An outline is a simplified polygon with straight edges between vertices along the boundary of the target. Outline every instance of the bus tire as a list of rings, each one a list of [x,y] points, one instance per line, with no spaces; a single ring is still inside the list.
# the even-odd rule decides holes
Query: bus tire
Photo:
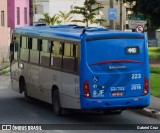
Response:
[[[27,90],[25,80],[23,79],[21,80],[20,81],[20,90],[23,90],[24,92],[24,97],[26,102],[30,102],[30,98],[27,94]]]
[[[105,110],[104,109],[103,114],[108,115],[120,115],[122,112],[122,110]]]
[[[54,113],[59,116],[62,115],[62,110],[60,102],[59,92],[58,89],[55,89],[52,96],[52,104]]]
[[[20,77],[19,82],[19,93],[25,92],[24,91],[24,85],[23,87],[24,82],[24,78],[22,77]]]

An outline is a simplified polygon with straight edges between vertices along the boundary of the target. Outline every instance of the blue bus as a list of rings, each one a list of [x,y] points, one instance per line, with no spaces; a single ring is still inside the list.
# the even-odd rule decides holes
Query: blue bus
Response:
[[[59,115],[63,114],[64,109],[70,109],[91,110],[100,111],[107,115],[107,113],[120,114],[123,110],[130,109],[141,109],[150,105],[149,73],[148,50],[146,34],[140,33],[114,31],[104,28],[90,27],[86,28],[86,27],[74,25],[69,25],[47,26],[43,24],[37,24],[36,26],[24,27],[14,29],[12,39],[10,56],[11,58],[11,72],[12,86],[14,90],[20,93],[24,93],[26,102],[27,100],[32,97],[46,102],[52,104],[55,114]]]

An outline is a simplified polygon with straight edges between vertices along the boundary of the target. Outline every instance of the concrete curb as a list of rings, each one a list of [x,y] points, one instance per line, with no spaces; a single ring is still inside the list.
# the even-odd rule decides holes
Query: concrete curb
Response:
[[[151,117],[160,119],[160,112],[156,110],[147,108],[143,108],[145,109],[141,109],[133,110],[134,112],[145,115]]]

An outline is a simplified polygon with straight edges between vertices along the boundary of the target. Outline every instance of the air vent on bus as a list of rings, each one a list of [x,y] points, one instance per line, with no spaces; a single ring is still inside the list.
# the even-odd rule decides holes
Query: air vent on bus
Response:
[[[35,24],[35,26],[46,26],[46,24],[42,23],[37,23],[39,24]]]
[[[69,24],[67,25],[60,25],[50,26],[50,28],[64,28],[78,26],[74,24]]]
[[[74,26],[73,28],[75,29],[82,28],[87,28],[84,26]]]
[[[108,31],[110,30],[106,28],[102,28],[92,27],[88,27],[86,28],[82,31],[83,35],[85,32],[90,32],[103,31]]]

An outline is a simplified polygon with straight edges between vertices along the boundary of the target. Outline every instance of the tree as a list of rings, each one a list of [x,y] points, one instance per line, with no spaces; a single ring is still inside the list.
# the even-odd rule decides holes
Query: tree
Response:
[[[30,10],[29,8],[30,20],[30,25],[33,25],[33,17],[34,13],[33,12],[33,7],[34,9],[33,4],[34,0],[30,0],[29,2],[29,6]]]
[[[39,21],[42,22],[46,23],[48,25],[52,24],[51,23],[51,18],[48,13],[44,13],[43,16],[44,14],[44,18],[40,18]]]
[[[96,14],[95,12],[100,10],[101,9],[105,7],[101,6],[100,6],[93,8],[93,6],[97,5],[97,4],[96,0],[85,0],[84,5],[84,7],[80,7],[76,6],[73,8],[75,9],[70,12],[73,14],[79,14],[83,16],[83,19],[81,20],[73,20],[73,22],[79,22],[86,23],[87,28],[89,25],[89,23],[98,23],[106,21],[103,19],[96,19]]]
[[[134,13],[138,14],[139,13],[143,14],[145,17],[147,21],[147,25],[148,37],[150,39],[155,39],[156,37],[156,29],[160,28],[160,1],[158,0],[125,0],[129,2],[134,2],[134,1],[136,2],[132,9]]]
[[[148,23],[147,27],[151,29],[156,29],[160,28],[160,16],[159,18],[160,14],[160,1],[158,0],[153,0],[155,1],[151,0],[128,0],[132,2],[135,1],[136,1],[136,3],[133,7],[133,11],[136,13],[141,13],[145,15],[143,16],[145,16],[147,20],[147,25]]]
[[[59,24],[60,22],[58,19],[60,18],[56,15],[55,15],[52,17],[50,17],[48,13],[44,13],[43,16],[44,14],[44,18],[40,18],[39,21],[42,22],[46,23],[48,25],[53,25],[57,23]]]
[[[51,25],[60,24],[62,22],[58,19],[60,18],[56,15],[55,15],[50,19],[50,23]]]
[[[60,17],[59,18],[62,20],[63,24],[65,24],[70,21],[73,17],[71,16],[71,12],[64,13],[66,12],[59,11],[59,14],[56,15]]]

